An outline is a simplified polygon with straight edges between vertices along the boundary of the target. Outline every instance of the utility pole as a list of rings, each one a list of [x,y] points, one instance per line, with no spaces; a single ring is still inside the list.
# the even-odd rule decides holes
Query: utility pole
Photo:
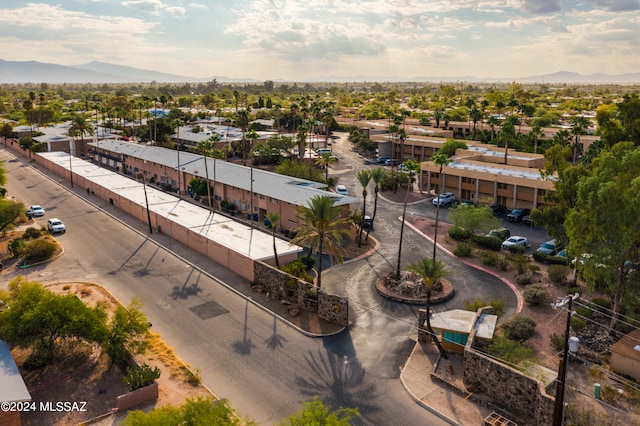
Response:
[[[566,385],[569,347],[569,339],[573,301],[579,297],[579,293],[574,293],[576,294],[564,298],[557,302],[551,304],[553,308],[557,309],[567,305],[567,316],[564,343],[563,357],[559,364],[558,377],[556,383],[555,403],[553,417],[553,426],[562,426],[564,423],[564,401]]]
[[[138,173],[138,177],[141,178],[143,185],[147,215],[149,230],[150,234],[153,234],[152,226],[151,221],[149,206],[147,192],[146,188],[146,184],[143,173]]]

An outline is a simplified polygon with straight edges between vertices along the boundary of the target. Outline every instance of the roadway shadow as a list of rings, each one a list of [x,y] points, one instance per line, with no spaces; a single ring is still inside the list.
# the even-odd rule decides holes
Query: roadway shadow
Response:
[[[196,270],[192,268],[184,282],[183,287],[177,286],[173,286],[170,296],[173,300],[182,299],[186,299],[192,296],[196,296],[204,290],[199,287],[198,283],[200,276],[198,273],[198,278],[191,285],[187,285],[191,277]]]
[[[245,305],[244,323],[243,334],[242,340],[237,340],[232,343],[233,349],[238,353],[242,355],[250,355],[252,349],[256,346],[252,342],[250,338],[247,337],[247,323],[249,302],[246,300]]]
[[[277,319],[275,315],[273,317],[273,325],[272,334],[269,338],[265,340],[266,345],[269,349],[274,350],[280,347],[283,347],[283,343],[286,343],[287,339],[277,334]]]
[[[308,366],[316,374],[308,378],[296,376],[295,381],[299,388],[299,392],[307,399],[318,397],[324,404],[336,409],[340,407],[357,407],[362,415],[380,410],[375,401],[377,400],[376,386],[368,382],[366,373],[357,359],[351,337],[348,330],[335,336],[323,339],[326,351],[319,350],[305,355],[305,360]]]

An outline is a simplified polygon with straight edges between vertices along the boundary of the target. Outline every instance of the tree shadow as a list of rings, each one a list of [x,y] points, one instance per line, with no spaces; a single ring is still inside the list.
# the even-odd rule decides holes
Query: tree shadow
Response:
[[[199,275],[197,281],[188,286],[187,285],[191,277],[195,270],[192,268],[189,274],[185,280],[182,287],[178,286],[173,286],[170,294],[171,298],[175,300],[180,299],[186,299],[192,296],[197,295],[204,290],[198,286]]]
[[[250,355],[252,349],[256,346],[252,342],[250,338],[247,337],[247,323],[249,302],[246,300],[245,305],[244,323],[243,334],[242,340],[237,340],[232,343],[233,349],[238,353],[242,355]]]
[[[278,348],[283,346],[287,339],[277,334],[277,319],[275,315],[273,318],[273,330],[272,334],[269,338],[265,340],[266,345],[269,349],[274,350]]]

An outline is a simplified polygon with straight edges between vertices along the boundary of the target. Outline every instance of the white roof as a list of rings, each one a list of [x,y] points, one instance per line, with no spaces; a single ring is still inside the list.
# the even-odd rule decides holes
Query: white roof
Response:
[[[458,309],[437,313],[432,313],[430,321],[432,328],[436,329],[453,331],[468,334],[475,328],[477,337],[487,339],[491,339],[493,335],[497,321],[497,316],[490,314],[481,314],[476,322],[476,312]]]
[[[262,231],[237,222],[221,214],[211,215],[208,209],[196,205],[147,185],[146,189],[150,212],[169,219],[175,223],[201,235],[206,238],[255,260],[267,259],[273,257],[273,240],[271,235]],[[73,156],[70,163],[74,173],[127,199],[146,208],[144,189],[143,184],[134,180]],[[70,161],[67,153],[61,152],[50,152],[37,154],[68,170]],[[279,254],[298,252],[301,248],[276,238],[276,248]]]
[[[0,387],[0,401],[6,402],[19,401],[31,401],[31,396],[17,367],[10,351],[7,345],[4,341],[0,341],[0,383],[3,383]]]

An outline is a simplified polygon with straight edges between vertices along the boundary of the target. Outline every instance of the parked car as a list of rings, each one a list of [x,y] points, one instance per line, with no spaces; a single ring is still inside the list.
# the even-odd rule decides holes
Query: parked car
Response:
[[[345,185],[340,184],[335,186],[336,193],[343,195],[348,195],[348,191]]]
[[[537,252],[552,256],[556,255],[559,251],[559,247],[556,244],[555,240],[550,240],[541,244],[536,251]]]
[[[372,225],[372,220],[371,216],[367,215],[364,216],[363,225],[364,229],[369,229]]]
[[[533,220],[530,215],[527,215],[522,218],[522,223],[527,225],[534,226],[535,226],[535,224]]]
[[[378,164],[382,164],[387,165],[386,162],[390,160],[388,157],[378,157],[376,161]]]
[[[397,168],[397,171],[401,173],[409,173],[410,171],[408,167],[403,163],[404,164],[399,164]]]
[[[324,153],[327,153],[332,154],[332,148],[318,148],[317,150],[316,148],[316,152],[319,156],[320,155]]]
[[[522,222],[523,217],[529,215],[531,211],[529,210],[531,209],[514,209],[508,214],[507,215],[507,220],[511,222]]]
[[[507,211],[507,209],[505,205],[501,204],[492,204],[491,206],[490,204],[490,209],[495,216],[499,216],[506,213]]]
[[[502,243],[502,248],[508,249],[511,246],[521,246],[526,248],[528,244],[528,241],[526,237],[518,236],[512,236],[508,238]]]
[[[467,206],[476,206],[474,205],[476,204],[469,200],[462,200],[459,204],[458,206],[460,207]]]
[[[335,160],[335,162],[339,162],[339,157],[336,156],[336,155],[332,155],[329,157],[333,160]]]
[[[45,215],[45,210],[39,205],[32,205],[26,212],[27,216],[34,217],[41,217]]]
[[[64,233],[66,232],[66,228],[64,224],[60,219],[56,218],[52,218],[47,221],[47,228],[49,232],[53,234],[58,233]]]
[[[400,162],[396,159],[386,159],[386,161],[384,163],[385,166],[394,166],[398,164]]]
[[[452,192],[448,192],[440,194],[432,200],[432,204],[435,206],[439,205],[442,206],[454,203],[456,201],[457,201],[455,196]]]
[[[498,228],[493,230],[492,230],[486,235],[496,237],[503,241],[510,237],[511,235],[510,230],[506,228]]]

